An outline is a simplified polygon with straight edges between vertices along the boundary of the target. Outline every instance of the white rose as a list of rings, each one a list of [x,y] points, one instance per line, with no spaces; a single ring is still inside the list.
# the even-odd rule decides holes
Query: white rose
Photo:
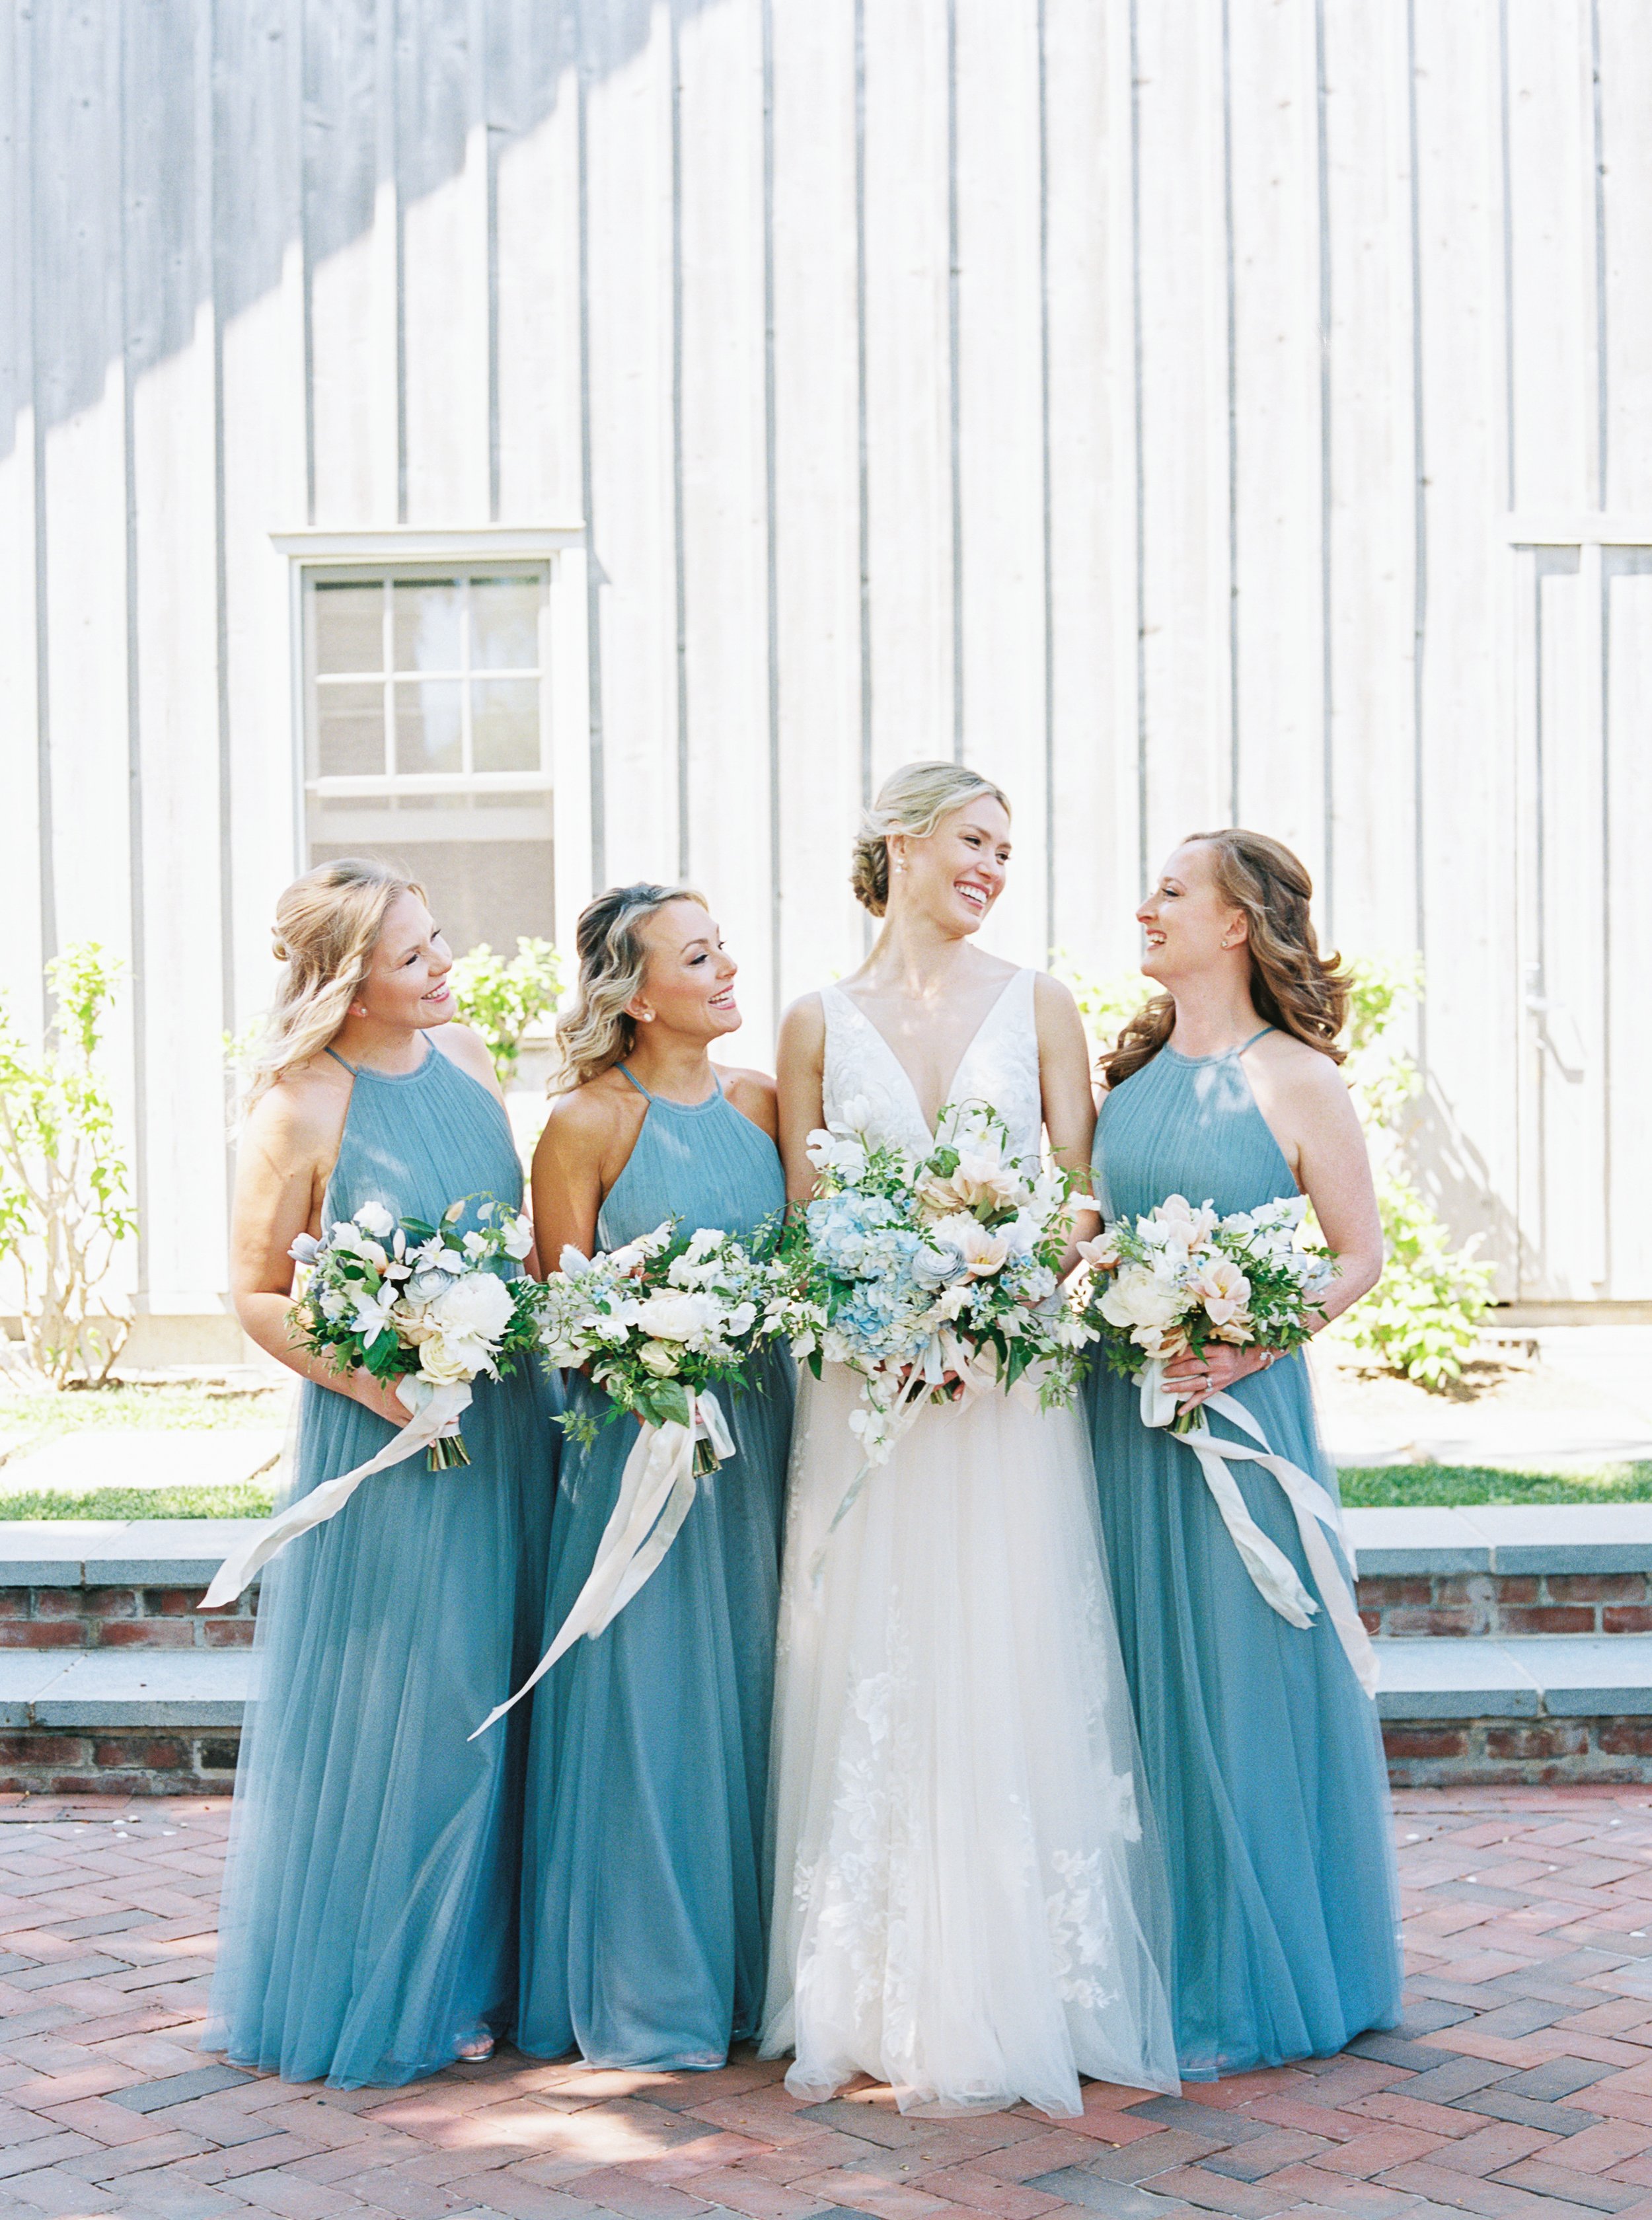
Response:
[[[493,1341],[502,1333],[512,1317],[515,1301],[507,1283],[489,1273],[472,1273],[451,1281],[432,1306],[433,1318],[440,1336]]]
[[[451,1384],[470,1381],[483,1369],[487,1355],[483,1346],[462,1336],[449,1339],[437,1334],[423,1342],[420,1350],[420,1371],[435,1384]]]
[[[638,1351],[638,1360],[647,1371],[658,1377],[670,1377],[677,1372],[679,1362],[677,1352],[657,1339],[647,1343]]]
[[[354,1223],[367,1233],[379,1240],[388,1239],[395,1229],[395,1221],[390,1213],[380,1201],[369,1201],[359,1207],[354,1213]]]
[[[1131,1331],[1142,1327],[1163,1329],[1174,1325],[1185,1307],[1186,1298],[1173,1282],[1140,1266],[1123,1269],[1104,1293],[1100,1306],[1103,1318],[1119,1329]]]

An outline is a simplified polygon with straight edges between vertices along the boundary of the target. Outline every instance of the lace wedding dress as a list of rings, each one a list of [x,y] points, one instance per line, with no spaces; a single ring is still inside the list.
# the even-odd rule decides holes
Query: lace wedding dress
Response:
[[[775,1905],[763,2054],[795,2053],[788,2088],[818,2099],[862,2072],[894,2085],[902,2111],[941,2114],[1030,2103],[1055,2116],[1078,2114],[1080,2073],[1174,2092],[1179,2086],[1164,1977],[1169,1960],[1168,1893],[1145,1795],[1101,1554],[1093,1469],[1082,1417],[999,1394],[922,1412],[827,1543],[827,1526],[859,1466],[854,1375],[830,1364],[818,1383],[804,1374],[792,1456],[777,1665],[771,1793],[776,1820]],[[907,1074],[876,1027],[838,988],[826,987],[825,1097],[829,1121],[857,1096],[876,1133],[924,1152],[932,1143]],[[950,1097],[991,1103],[1023,1151],[1039,1145],[1041,1104],[1032,971],[1012,977],[963,1056]]]

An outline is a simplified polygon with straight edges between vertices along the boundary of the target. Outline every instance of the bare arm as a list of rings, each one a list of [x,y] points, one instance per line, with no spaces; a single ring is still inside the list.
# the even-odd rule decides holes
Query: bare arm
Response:
[[[825,1124],[823,1090],[825,1019],[820,996],[811,993],[790,1007],[782,1022],[776,1051],[779,1143],[786,1175],[789,1204],[810,1200],[815,1191],[816,1173],[807,1152],[807,1136]]]
[[[1278,1051],[1250,1072],[1257,1102],[1312,1208],[1327,1244],[1337,1257],[1338,1273],[1324,1295],[1322,1325],[1347,1310],[1377,1282],[1384,1263],[1384,1241],[1365,1141],[1348,1087],[1337,1067],[1319,1052],[1294,1045],[1288,1051]],[[1203,1365],[1189,1354],[1166,1369],[1167,1385],[1193,1389],[1181,1403],[1185,1408],[1244,1376],[1272,1361],[1267,1352],[1212,1345]]]
[[[341,1393],[400,1426],[409,1414],[391,1390],[365,1372],[340,1373],[323,1357],[307,1353],[295,1338],[290,1315],[294,1271],[289,1251],[299,1233],[320,1231],[320,1207],[327,1174],[336,1152],[347,1101],[331,1090],[277,1085],[259,1101],[249,1118],[240,1146],[231,1228],[230,1285],[236,1314],[254,1343],[302,1379]]]
[[[1088,1179],[1096,1116],[1088,1072],[1088,1048],[1075,1002],[1067,987],[1041,973],[1036,981],[1035,999],[1044,1119],[1052,1156],[1062,1168]],[[1088,1211],[1079,1213],[1070,1244],[1060,1269],[1064,1278],[1077,1263],[1076,1241],[1093,1238],[1100,1229],[1097,1213]]]
[[[605,1098],[591,1088],[583,1088],[557,1099],[536,1147],[532,1164],[532,1192],[537,1248],[546,1275],[558,1269],[564,1246],[570,1245],[589,1257],[596,1249],[598,1216],[606,1190],[605,1162],[613,1137],[614,1113]]]

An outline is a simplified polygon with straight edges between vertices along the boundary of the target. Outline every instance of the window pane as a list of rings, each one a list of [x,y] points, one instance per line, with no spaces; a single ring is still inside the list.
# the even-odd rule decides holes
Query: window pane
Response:
[[[472,668],[533,670],[538,668],[538,624],[540,596],[538,581],[533,577],[474,578],[471,583]]]
[[[477,771],[536,770],[539,766],[539,683],[532,678],[480,682],[472,686],[472,727],[473,767]]]
[[[404,796],[343,800],[312,798],[309,811],[309,859],[314,864],[346,855],[381,857],[425,886],[435,920],[458,954],[485,940],[497,951],[511,953],[520,935],[554,937],[551,796],[546,792],[510,796]]]
[[[393,587],[395,668],[398,672],[442,671],[457,672],[461,667],[459,589],[453,580],[413,582],[397,581]]]
[[[368,683],[327,684],[316,689],[317,770],[321,776],[382,775],[385,770],[384,689],[381,682]]]
[[[315,585],[313,602],[315,668],[321,673],[377,673],[383,670],[383,589],[380,584],[321,583]]]
[[[462,684],[456,681],[402,682],[396,684],[396,771],[400,774],[459,771],[462,768]]]

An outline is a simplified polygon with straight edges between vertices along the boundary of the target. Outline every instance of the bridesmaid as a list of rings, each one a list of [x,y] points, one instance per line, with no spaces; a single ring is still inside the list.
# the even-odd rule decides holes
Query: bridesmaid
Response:
[[[592,2066],[714,2068],[757,2025],[764,1992],[768,1889],[763,1845],[783,1489],[795,1376],[789,1356],[776,1349],[760,1360],[747,1388],[721,1400],[739,1451],[702,1486],[673,1545],[651,1579],[602,1635],[575,1643],[537,1690],[530,1751],[523,1896],[521,2049],[546,2057],[576,2048]],[[554,1107],[533,1159],[533,1187],[542,1254],[613,1249],[675,1216],[685,1232],[708,1225],[747,1237],[783,1211],[774,1082],[764,1074],[714,1067],[708,1047],[742,1023],[732,990],[737,969],[697,894],[641,883],[602,894],[578,920],[579,1001],[558,1024],[567,1089]],[[544,1630],[547,1647],[588,1576],[636,1433],[621,1418],[604,1426],[589,1450],[566,1444],[552,1539],[553,1581]],[[600,1421],[609,1409],[603,1394],[574,1374],[570,1400]]]
[[[1379,1724],[1323,1608],[1306,1631],[1276,1615],[1250,1581],[1191,1452],[1166,1431],[1144,1428],[1131,1382],[1096,1372],[1088,1390],[1098,1483],[1123,1650],[1175,1903],[1175,2017],[1183,2077],[1199,2080],[1338,2050],[1358,2032],[1396,2023],[1400,1978],[1390,1814]],[[1243,830],[1195,836],[1176,849],[1138,916],[1147,938],[1143,970],[1161,990],[1125,1028],[1109,1057],[1094,1150],[1097,1193],[1108,1219],[1144,1213],[1174,1192],[1231,1213],[1306,1191],[1341,1268],[1325,1306],[1335,1317],[1375,1284],[1383,1243],[1362,1135],[1338,1066],[1346,982],[1317,951],[1306,870],[1281,843]],[[1279,1452],[1337,1491],[1317,1437],[1306,1360],[1213,1344],[1204,1363],[1187,1354],[1166,1373],[1185,1410],[1219,1390],[1236,1393]],[[1314,1593],[1291,1511],[1276,1481],[1253,1462],[1230,1465],[1249,1511]],[[1219,1436],[1244,1438],[1219,1415],[1211,1418]]]
[[[241,2065],[340,2087],[401,2084],[461,2058],[483,2058],[513,2021],[525,1726],[471,1743],[469,1733],[533,1663],[542,1611],[557,1430],[547,1387],[526,1374],[477,1387],[462,1425],[469,1467],[429,1473],[422,1455],[365,1481],[337,1516],[294,1542],[265,1574],[259,1626],[259,1699],[251,1705],[237,1779],[218,1967],[203,2046]],[[275,952],[286,963],[249,1093],[234,1209],[232,1283],[240,1322],[259,1345],[304,1380],[296,1453],[298,1493],[363,1462],[407,1420],[402,1404],[363,1371],[344,1377],[290,1341],[290,1243],[371,1200],[432,1222],[456,1199],[489,1194],[519,1206],[521,1173],[486,1048],[453,1018],[450,951],[416,885],[376,862],[338,860],[301,878],[280,898]]]

